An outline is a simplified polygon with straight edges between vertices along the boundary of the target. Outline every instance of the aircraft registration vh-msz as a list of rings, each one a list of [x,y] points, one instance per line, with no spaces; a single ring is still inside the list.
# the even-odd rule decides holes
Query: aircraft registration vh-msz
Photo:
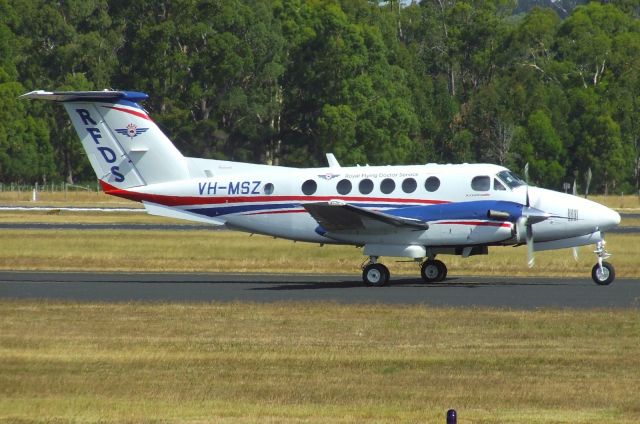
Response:
[[[608,285],[616,278],[613,266],[604,260],[610,256],[605,249],[604,233],[620,223],[620,214],[602,205],[571,195],[531,186],[505,167],[489,164],[434,164],[403,166],[371,166],[341,167],[332,154],[327,154],[328,167],[306,169],[187,157],[181,154],[140,105],[148,96],[140,92],[106,90],[62,92],[33,91],[20,97],[61,102],[68,113],[105,193],[141,202],[149,214],[203,222],[236,230],[294,240],[324,244],[343,244],[360,246],[369,260],[364,263],[362,277],[366,285],[383,287],[390,279],[389,269],[379,261],[380,257],[410,258],[420,264],[422,278],[429,283],[446,279],[447,267],[436,256],[450,253],[465,257],[488,253],[488,246],[527,245],[530,267],[534,251],[566,248],[594,244],[597,261],[592,270],[592,279],[599,285]]]

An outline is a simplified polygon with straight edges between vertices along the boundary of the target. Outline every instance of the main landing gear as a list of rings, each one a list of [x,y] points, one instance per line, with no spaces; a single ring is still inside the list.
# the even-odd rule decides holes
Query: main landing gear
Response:
[[[596,244],[596,249],[594,252],[598,257],[598,263],[593,266],[592,271],[592,278],[597,285],[608,285],[612,283],[615,278],[615,270],[612,264],[604,260],[607,259],[612,255],[605,250],[605,241],[603,240]]]
[[[386,285],[390,277],[390,273],[387,267],[381,263],[377,263],[378,256],[371,256],[369,262],[363,265],[363,279],[364,283],[368,286],[382,286]]]
[[[370,256],[369,261],[364,264],[362,268],[364,273],[362,275],[364,283],[368,286],[383,286],[388,283],[390,276],[390,272],[386,266],[377,262],[378,258],[377,256]],[[433,259],[427,259],[420,264],[421,270],[421,278],[427,283],[439,282],[444,280],[447,275],[447,267],[442,261]]]

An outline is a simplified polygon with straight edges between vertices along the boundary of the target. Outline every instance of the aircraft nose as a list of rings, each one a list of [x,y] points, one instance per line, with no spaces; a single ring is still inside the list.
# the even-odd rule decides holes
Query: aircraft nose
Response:
[[[601,230],[605,231],[615,227],[620,223],[621,219],[620,214],[614,210],[605,207],[599,220],[601,221],[600,226],[599,224]]]

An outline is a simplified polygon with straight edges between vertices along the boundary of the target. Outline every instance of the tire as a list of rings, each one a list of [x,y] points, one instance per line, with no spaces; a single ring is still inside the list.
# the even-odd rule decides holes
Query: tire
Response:
[[[422,264],[421,269],[421,276],[424,281],[428,283],[439,282],[445,279],[447,274],[447,269],[445,265],[442,261],[436,260],[427,260]]]
[[[389,280],[390,276],[389,269],[384,265],[379,263],[366,265],[363,271],[362,277],[364,282],[367,286],[380,287],[386,285]]]
[[[615,277],[615,269],[612,264],[604,261],[602,263],[602,271],[600,268],[599,264],[595,264],[592,270],[592,278],[595,283],[599,285],[609,285],[614,281]]]

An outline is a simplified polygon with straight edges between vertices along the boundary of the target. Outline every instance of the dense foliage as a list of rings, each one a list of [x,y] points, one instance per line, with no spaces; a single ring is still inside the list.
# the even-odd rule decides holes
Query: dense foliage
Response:
[[[533,182],[556,189],[575,178],[582,186],[589,169],[593,172],[592,191],[637,191],[640,178],[640,29],[637,0],[601,1],[580,5],[561,18],[556,8],[535,7],[519,14],[515,0],[424,0],[419,3],[355,0],[79,0],[0,0],[0,181],[90,180],[93,176],[63,110],[45,103],[17,101],[18,94],[35,89],[101,89],[108,87],[146,91],[152,98],[144,105],[185,155],[310,167],[324,163],[324,152],[334,152],[343,165],[368,164],[484,161],[503,164],[519,172],[528,161]]]

